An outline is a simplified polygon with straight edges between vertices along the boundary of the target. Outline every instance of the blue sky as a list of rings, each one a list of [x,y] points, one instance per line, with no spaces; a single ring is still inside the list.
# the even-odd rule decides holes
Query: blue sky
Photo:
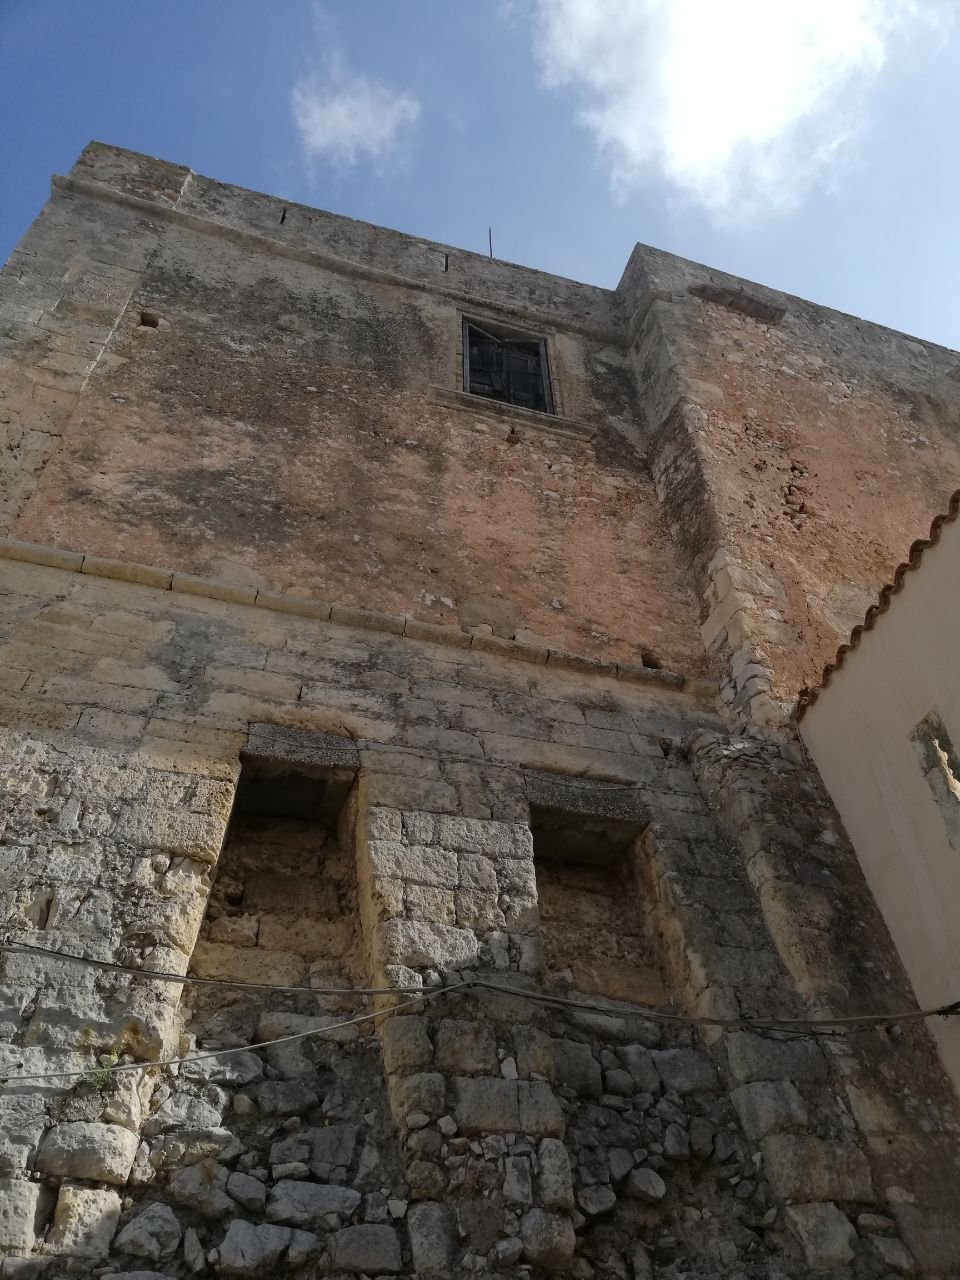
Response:
[[[482,252],[492,223],[496,256],[599,284],[614,286],[633,244],[640,240],[954,347],[960,347],[960,130],[960,8],[950,0],[438,0],[167,0],[149,5],[122,0],[0,0],[0,259],[4,259],[46,199],[50,173],[63,173],[91,137],[184,163],[207,175]]]

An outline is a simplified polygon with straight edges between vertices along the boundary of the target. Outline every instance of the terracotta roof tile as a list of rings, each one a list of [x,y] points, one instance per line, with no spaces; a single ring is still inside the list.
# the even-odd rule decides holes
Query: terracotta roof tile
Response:
[[[798,694],[795,712],[796,721],[801,720],[806,711],[818,698],[822,689],[829,684],[835,672],[843,666],[848,654],[858,646],[864,633],[870,631],[875,627],[877,620],[890,607],[891,599],[903,589],[907,573],[915,570],[920,566],[925,551],[939,542],[942,530],[948,524],[955,522],[960,514],[960,488],[951,495],[947,511],[936,516],[932,521],[928,538],[916,539],[911,546],[907,560],[899,565],[894,573],[893,582],[886,585],[880,591],[878,601],[868,609],[863,623],[853,627],[849,642],[839,645],[834,661],[824,667],[819,683],[812,687],[804,687]]]

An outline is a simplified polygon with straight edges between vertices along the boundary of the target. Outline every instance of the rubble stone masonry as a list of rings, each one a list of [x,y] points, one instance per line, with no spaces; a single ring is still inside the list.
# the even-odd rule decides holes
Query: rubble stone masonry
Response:
[[[882,489],[897,465],[906,521],[936,471],[954,468],[957,356],[641,248],[617,291],[598,290],[217,184],[174,165],[91,144],[0,276],[0,476],[0,1276],[184,1280],[192,1276],[573,1277],[577,1280],[867,1280],[960,1274],[958,1107],[923,1023],[765,1029],[750,1019],[848,1018],[917,1006],[840,822],[786,719],[786,692],[829,646],[898,534],[900,516],[851,496]],[[476,403],[458,375],[463,314],[545,336],[557,415]]]

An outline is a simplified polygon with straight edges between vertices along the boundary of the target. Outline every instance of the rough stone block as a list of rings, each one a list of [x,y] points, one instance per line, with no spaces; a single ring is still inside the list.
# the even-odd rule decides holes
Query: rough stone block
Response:
[[[170,1176],[168,1187],[173,1199],[207,1217],[220,1217],[235,1211],[236,1205],[226,1191],[229,1171],[211,1158],[206,1158],[195,1164],[175,1169]]]
[[[519,1132],[521,1128],[520,1121],[517,1082],[502,1079],[480,1078],[459,1078],[454,1081],[456,1095],[455,1118],[463,1134]]]
[[[778,1198],[805,1202],[846,1201],[872,1202],[876,1199],[867,1158],[858,1148],[803,1135],[775,1134],[764,1138],[761,1143],[765,1171],[773,1192]]]
[[[803,1099],[794,1085],[788,1081],[759,1081],[741,1086],[732,1092],[731,1098],[747,1137],[755,1141],[774,1131],[794,1127],[804,1127],[807,1122],[807,1109]]]
[[[37,1171],[55,1176],[106,1182],[113,1185],[123,1185],[127,1181],[139,1143],[138,1136],[122,1126],[82,1122],[69,1122],[57,1125],[45,1135],[37,1160]]]
[[[456,1225],[450,1208],[443,1204],[423,1201],[411,1206],[407,1216],[407,1226],[410,1242],[414,1271],[419,1276],[437,1275],[444,1278],[449,1277],[456,1245]]]
[[[260,1277],[270,1274],[272,1269],[281,1259],[290,1242],[292,1233],[289,1228],[265,1224],[255,1224],[235,1218],[229,1225],[225,1238],[219,1247],[219,1260],[221,1273],[229,1275]]]
[[[401,1122],[412,1113],[419,1113],[435,1119],[445,1111],[445,1076],[436,1072],[424,1072],[402,1077],[394,1077],[390,1082],[390,1098],[392,1110]]]
[[[717,1069],[712,1060],[703,1053],[688,1049],[651,1050],[651,1056],[656,1070],[666,1089],[675,1091],[683,1095],[703,1091],[715,1091],[718,1087]]]
[[[52,1196],[48,1189],[38,1183],[17,1179],[5,1179],[0,1182],[0,1251],[15,1253],[29,1253],[33,1247],[37,1230],[40,1228],[43,1217],[52,1204]]]
[[[533,1137],[546,1136],[558,1138],[563,1136],[565,1129],[564,1117],[560,1105],[549,1084],[538,1081],[519,1081],[517,1086],[518,1092],[520,1127],[523,1132]]]
[[[553,1039],[552,1044],[555,1062],[556,1080],[559,1085],[572,1089],[581,1096],[599,1098],[603,1090],[602,1073],[600,1065],[593,1056],[590,1046],[581,1042],[564,1039]]]
[[[572,1210],[574,1206],[573,1179],[569,1155],[563,1142],[555,1138],[543,1138],[540,1143],[538,1149],[540,1199],[546,1209]]]
[[[400,1271],[402,1263],[399,1240],[395,1228],[386,1225],[364,1224],[345,1228],[337,1232],[332,1238],[332,1257],[334,1269],[371,1275],[390,1274]]]
[[[540,1076],[552,1082],[556,1075],[556,1067],[551,1039],[546,1033],[535,1027],[518,1024],[512,1028],[518,1070],[521,1077]]]
[[[779,1042],[747,1032],[734,1032],[726,1038],[728,1061],[732,1077],[737,1084],[765,1080],[790,1080],[796,1082],[814,1082],[826,1079],[827,1063],[819,1046],[813,1043],[796,1040]]]
[[[618,1051],[618,1055],[629,1073],[638,1091],[657,1095],[660,1091],[661,1079],[650,1050],[642,1045],[623,1045]]]
[[[786,1206],[785,1216],[802,1249],[807,1266],[814,1272],[827,1271],[844,1266],[853,1259],[857,1240],[857,1233],[848,1218],[833,1203],[806,1203]]]
[[[310,1160],[311,1172],[317,1177],[324,1179],[330,1178],[333,1169],[350,1167],[357,1144],[359,1131],[358,1126],[353,1124],[336,1124],[312,1131],[312,1148]]]
[[[431,1062],[433,1052],[425,1019],[413,1016],[394,1016],[387,1019],[381,1026],[381,1040],[385,1070],[389,1074],[424,1066]]]
[[[119,1220],[121,1208],[120,1198],[116,1192],[63,1185],[59,1191],[52,1230],[48,1238],[46,1247],[50,1252],[88,1259],[102,1259],[107,1255]]]
[[[368,856],[371,871],[375,877],[385,876],[423,885],[452,889],[457,888],[459,876],[457,859],[454,854],[443,849],[425,846],[413,846],[379,840],[368,842]]]
[[[157,1261],[174,1253],[181,1239],[182,1229],[176,1216],[166,1204],[156,1203],[150,1205],[129,1221],[116,1237],[114,1248],[121,1252]],[[236,1173],[233,1178],[245,1176]]]
[[[437,841],[442,847],[456,852],[481,854],[494,858],[521,858],[533,861],[533,845],[532,834],[528,826],[522,824],[464,818],[440,817],[437,822]]]
[[[450,1074],[490,1073],[498,1068],[496,1040],[492,1029],[484,1023],[463,1019],[444,1019],[439,1023],[435,1034],[436,1044],[436,1060],[439,1067]]]
[[[270,1190],[265,1216],[272,1222],[279,1222],[302,1227],[321,1226],[328,1214],[344,1220],[354,1213],[361,1201],[360,1193],[350,1188],[326,1184],[318,1184],[286,1179],[277,1182]]]
[[[476,963],[479,947],[478,940],[472,932],[445,925],[406,920],[390,920],[378,925],[374,932],[378,957],[382,965],[401,965],[413,968],[428,967],[442,970],[468,968]]]
[[[532,1209],[523,1216],[521,1223],[521,1233],[524,1259],[532,1265],[550,1271],[567,1270],[573,1257],[576,1241],[573,1225],[568,1217],[538,1209]]]

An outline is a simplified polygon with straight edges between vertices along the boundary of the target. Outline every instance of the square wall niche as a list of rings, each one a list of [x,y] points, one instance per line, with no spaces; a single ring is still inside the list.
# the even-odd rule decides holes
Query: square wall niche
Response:
[[[304,994],[194,986],[189,995],[194,1032],[203,1026],[207,1039],[235,1036],[245,1040],[265,1010],[310,1013],[358,1009],[358,1000],[350,996],[312,996],[311,987],[354,987],[367,985],[357,901],[354,849],[341,837],[339,817],[354,780],[348,770],[297,770],[284,763],[259,760],[244,762],[235,803],[190,970],[197,976],[304,989]]]
[[[652,925],[652,905],[642,887],[639,841],[644,824],[602,818],[550,808],[532,808],[531,823],[547,985],[644,1005],[661,1005],[667,1000],[659,939]]]

